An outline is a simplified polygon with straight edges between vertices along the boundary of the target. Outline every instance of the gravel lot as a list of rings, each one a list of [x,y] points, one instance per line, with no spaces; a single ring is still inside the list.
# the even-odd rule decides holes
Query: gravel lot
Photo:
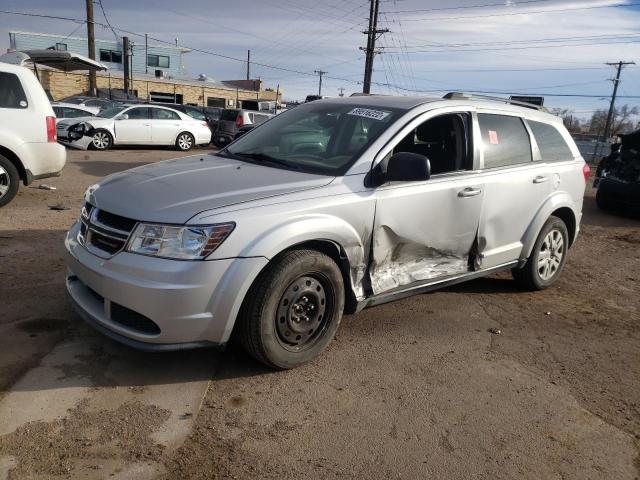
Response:
[[[335,341],[318,361],[287,373],[268,371],[233,348],[223,352],[208,350],[166,354],[145,354],[121,347],[93,332],[72,311],[64,292],[63,240],[66,230],[77,217],[85,188],[107,174],[180,154],[164,150],[116,150],[104,153],[70,151],[64,175],[23,188],[13,203],[0,212],[0,479],[53,478],[343,478],[638,479],[640,467],[640,221],[606,214],[596,209],[592,189],[587,192],[582,230],[557,287],[533,294],[518,290],[508,275],[503,274],[364,311],[344,321]],[[40,183],[57,186],[56,192],[36,189]],[[48,205],[67,205],[71,210],[51,211]],[[500,328],[501,335],[490,335],[489,328]],[[198,149],[193,153],[206,155],[210,150]]]

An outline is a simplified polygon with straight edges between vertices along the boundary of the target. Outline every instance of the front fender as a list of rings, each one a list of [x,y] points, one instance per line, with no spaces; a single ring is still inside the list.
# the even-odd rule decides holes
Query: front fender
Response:
[[[331,215],[321,214],[308,214],[293,217],[273,226],[247,244],[238,256],[247,257],[265,257],[270,260],[283,251],[300,244],[312,241],[330,241],[340,248],[342,254],[346,255],[349,264],[351,287],[356,299],[364,299],[364,291],[362,283],[366,268],[366,251],[363,239],[368,239],[366,231],[361,234],[351,225],[343,219]]]
[[[541,206],[526,231],[522,240],[523,246],[520,258],[521,262],[526,261],[530,256],[540,231],[545,223],[553,212],[561,208],[569,208],[573,214],[576,224],[579,217],[576,212],[573,199],[567,192],[556,192],[549,197]]]

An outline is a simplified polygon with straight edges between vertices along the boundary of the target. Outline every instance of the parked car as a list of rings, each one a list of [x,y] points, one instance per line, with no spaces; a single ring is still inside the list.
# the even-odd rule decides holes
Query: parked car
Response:
[[[213,135],[213,143],[218,147],[223,147],[232,141],[236,136],[238,129],[246,125],[258,125],[273,117],[273,114],[258,112],[242,109],[225,109],[222,113],[216,129]]]
[[[302,105],[252,130],[220,152],[155,163],[107,177],[87,190],[82,214],[66,236],[67,288],[76,310],[101,332],[125,344],[148,350],[168,350],[226,344],[234,333],[253,357],[275,368],[290,368],[312,360],[327,346],[337,331],[343,314],[508,269],[520,284],[532,290],[546,289],[557,281],[579,229],[585,183],[589,170],[560,119],[534,108],[464,96],[449,96],[445,99],[370,96],[317,101]]]
[[[166,107],[143,105],[123,105],[104,110],[94,117],[88,117],[59,122],[57,126],[58,136],[61,143],[77,148],[84,149],[93,148],[97,150],[106,150],[114,145],[171,145],[182,151],[188,151],[196,145],[205,145],[211,142],[211,132],[206,121],[196,120],[188,115]]]
[[[606,210],[615,210],[636,215],[640,214],[640,130],[627,135],[620,135],[621,143],[612,145],[610,154],[601,161],[598,167],[594,184],[597,188],[596,201],[600,208]]]
[[[245,125],[239,128],[234,138],[234,140],[240,137],[256,127],[256,125],[252,124],[248,125]]]
[[[184,113],[197,120],[206,121],[212,133],[216,129],[219,116],[207,111],[206,107],[199,107],[191,105],[156,103],[152,105],[161,105]]]
[[[0,62],[0,208],[8,203],[17,195],[20,180],[26,186],[35,180],[59,175],[66,161],[66,152],[63,146],[57,144],[55,115],[50,103],[41,85],[31,70],[25,67]]]
[[[89,107],[85,107],[80,105],[64,103],[60,102],[54,102],[51,104],[56,117],[56,122],[60,121],[61,119],[76,118],[91,116],[95,116],[95,108]]]
[[[72,104],[88,108],[93,114],[97,114],[102,110],[110,108],[118,104],[119,103],[108,99],[99,98],[83,96],[72,96],[61,100],[61,104],[62,103]]]

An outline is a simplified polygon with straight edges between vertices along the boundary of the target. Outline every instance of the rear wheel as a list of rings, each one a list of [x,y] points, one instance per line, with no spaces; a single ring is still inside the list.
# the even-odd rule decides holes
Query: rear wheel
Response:
[[[178,136],[176,140],[176,146],[179,150],[184,151],[189,151],[194,146],[195,142],[194,137],[190,133],[186,132],[181,132]]]
[[[596,194],[596,203],[599,208],[603,210],[610,210],[611,208],[610,202],[608,200],[605,195],[606,194],[602,194],[600,189],[599,188]]]
[[[541,290],[547,288],[555,283],[559,277],[566,261],[567,250],[569,245],[569,237],[566,225],[559,217],[551,216],[544,225],[537,239],[530,256],[523,268],[511,270],[515,280],[525,288],[531,290]]]
[[[5,157],[0,154],[0,207],[1,207],[9,203],[16,195],[18,191],[20,178],[19,179],[19,174],[14,164]]]
[[[91,144],[94,149],[101,151],[107,150],[111,147],[113,143],[113,139],[110,133],[105,130],[96,130],[93,136]]]
[[[339,326],[344,308],[345,297],[342,276],[338,267],[330,257],[315,250],[291,250],[276,258],[258,277],[245,299],[239,319],[240,334],[243,347],[251,356],[271,367],[285,369],[296,367],[317,357],[325,348],[334,336]]]

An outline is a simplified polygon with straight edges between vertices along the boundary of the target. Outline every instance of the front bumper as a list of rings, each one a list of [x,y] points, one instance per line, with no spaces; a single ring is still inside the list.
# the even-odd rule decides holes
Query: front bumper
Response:
[[[267,259],[262,257],[205,261],[185,261],[162,259],[122,252],[109,259],[99,258],[88,251],[77,242],[78,223],[70,229],[66,238],[67,290],[75,308],[84,319],[111,338],[136,348],[147,350],[171,350],[223,344],[228,341],[242,301],[253,280],[267,263]],[[158,328],[142,328],[121,315],[128,311],[134,320],[141,319]]]

